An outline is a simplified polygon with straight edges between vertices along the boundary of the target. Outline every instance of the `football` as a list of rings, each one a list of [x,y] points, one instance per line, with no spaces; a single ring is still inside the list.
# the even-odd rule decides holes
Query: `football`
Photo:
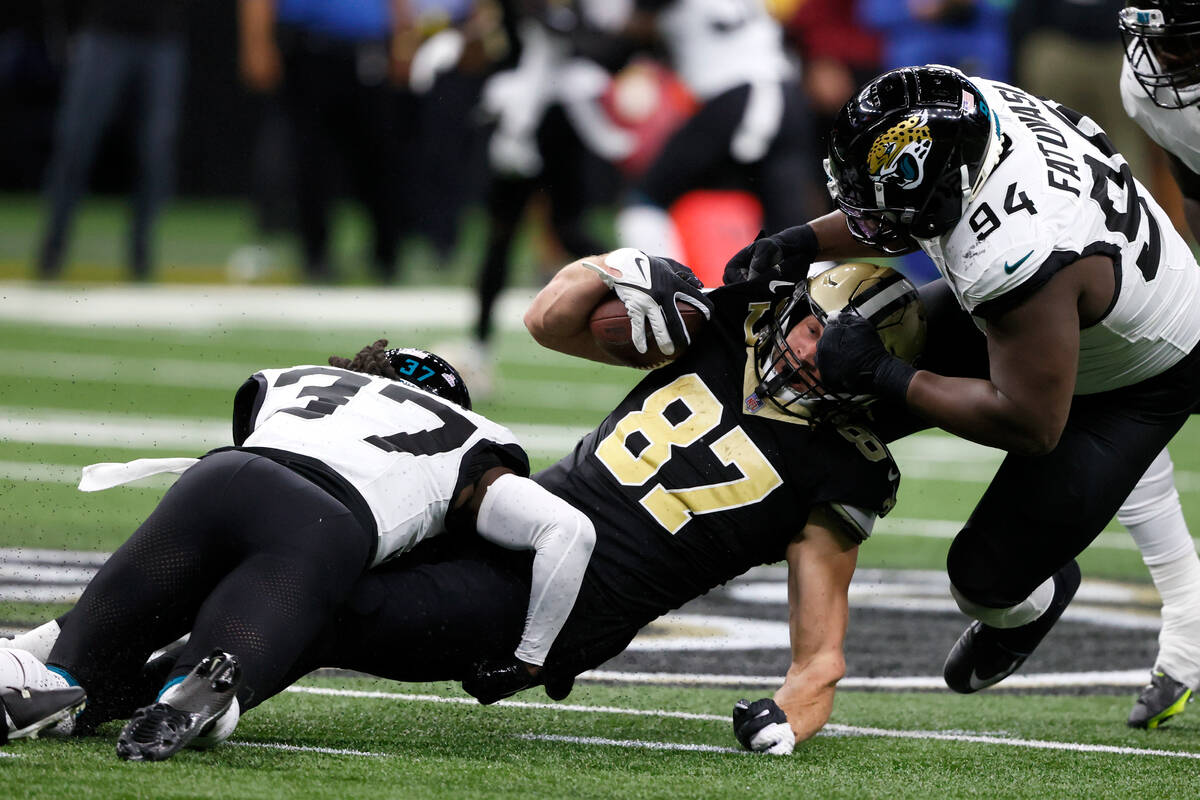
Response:
[[[661,353],[647,324],[646,329],[647,353],[639,353],[633,344],[631,322],[624,303],[612,292],[609,297],[598,304],[591,314],[589,324],[593,338],[604,351],[626,365],[643,369],[653,369],[664,365],[679,357],[687,348],[687,343],[677,344],[675,353],[669,356]],[[677,306],[690,337],[694,338],[707,319],[703,313],[693,305],[677,300]]]

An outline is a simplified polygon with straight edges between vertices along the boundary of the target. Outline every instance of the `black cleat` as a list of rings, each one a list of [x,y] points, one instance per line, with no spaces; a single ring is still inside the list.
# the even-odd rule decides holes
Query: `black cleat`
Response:
[[[133,761],[161,761],[169,758],[205,731],[229,709],[241,684],[242,675],[236,657],[216,649],[198,664],[179,684],[170,688],[159,701],[137,710],[119,735],[116,752],[121,759]]]
[[[10,740],[27,737],[36,738],[39,733],[65,719],[71,718],[83,708],[86,702],[86,693],[82,687],[74,686],[65,688],[49,689],[20,688],[6,687],[0,691],[0,713],[6,726],[0,730],[0,746]]]
[[[1185,710],[1186,704],[1192,700],[1192,691],[1189,687],[1157,669],[1152,672],[1151,682],[1142,689],[1127,720],[1127,725],[1132,728],[1154,729]]]
[[[1007,629],[994,628],[976,620],[964,631],[950,651],[944,666],[944,678],[948,687],[958,693],[969,694],[996,684],[1020,668],[1060,617],[1079,587],[1081,576],[1077,563],[1072,561],[1054,575],[1054,596],[1049,607],[1040,617],[1020,627]]]
[[[541,678],[530,674],[526,664],[515,658],[477,664],[473,675],[463,680],[462,685],[464,690],[484,705],[491,704],[531,687],[541,684]]]

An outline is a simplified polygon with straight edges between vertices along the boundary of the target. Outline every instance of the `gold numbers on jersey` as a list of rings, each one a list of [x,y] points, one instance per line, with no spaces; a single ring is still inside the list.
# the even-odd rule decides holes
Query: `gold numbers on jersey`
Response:
[[[596,456],[617,480],[626,486],[641,486],[651,479],[672,457],[674,447],[688,447],[719,425],[723,409],[718,400],[696,374],[687,374],[647,396],[641,409],[627,414],[597,448]],[[678,532],[694,514],[710,513],[753,504],[782,484],[779,474],[741,427],[734,427],[711,445],[710,450],[723,465],[736,467],[742,477],[719,483],[694,487],[668,488],[659,481],[639,500],[655,519],[672,534]]]
[[[887,448],[872,432],[866,429],[851,425],[846,425],[836,429],[843,437],[854,444],[862,455],[869,461],[876,462],[883,460],[888,454]]]

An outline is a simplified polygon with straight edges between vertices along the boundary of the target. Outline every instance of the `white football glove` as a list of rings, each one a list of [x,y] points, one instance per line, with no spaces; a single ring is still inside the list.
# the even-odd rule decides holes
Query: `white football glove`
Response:
[[[636,350],[643,354],[647,352],[645,328],[647,321],[659,350],[665,355],[674,355],[677,342],[690,345],[690,337],[675,302],[680,301],[690,304],[702,312],[707,320],[711,315],[712,303],[704,294],[700,282],[689,268],[670,259],[652,256],[633,248],[621,248],[606,255],[603,266],[584,260],[581,264],[597,273],[607,286],[613,289],[625,305],[631,324],[631,340]]]
[[[737,702],[733,710],[733,725],[736,738],[747,750],[775,755],[788,755],[792,753],[795,745],[795,735],[784,713],[772,698],[763,698],[752,703],[744,699]]]

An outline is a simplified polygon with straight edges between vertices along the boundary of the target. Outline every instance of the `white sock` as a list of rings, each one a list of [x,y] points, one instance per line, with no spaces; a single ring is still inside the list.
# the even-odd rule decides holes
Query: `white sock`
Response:
[[[1165,449],[1154,461],[1118,513],[1118,519],[1129,531],[1137,545],[1163,602],[1157,668],[1192,688],[1200,685],[1200,560],[1184,519],[1173,477],[1173,466]]]
[[[57,620],[52,620],[29,631],[19,634],[11,639],[0,639],[0,648],[13,648],[27,651],[41,661],[46,661],[61,631]]]
[[[43,662],[31,653],[23,649],[6,648],[0,651],[0,687],[22,689],[53,689],[68,688],[69,684],[62,675],[47,668]]]

